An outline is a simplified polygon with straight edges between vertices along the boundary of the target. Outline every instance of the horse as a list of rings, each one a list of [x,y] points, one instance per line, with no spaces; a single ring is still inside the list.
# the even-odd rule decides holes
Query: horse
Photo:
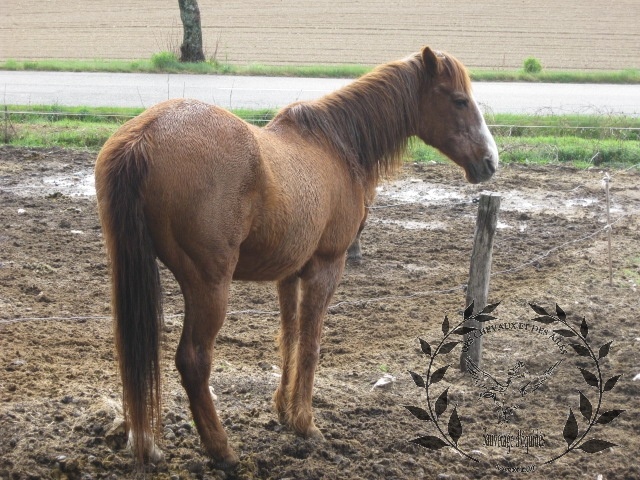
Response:
[[[279,349],[282,363],[281,378],[273,398],[278,419],[297,435],[320,440],[323,435],[314,422],[311,401],[324,315],[342,275],[347,249],[364,223],[367,202],[379,180],[398,169],[410,138],[416,136],[441,151],[463,169],[468,182],[477,183],[490,179],[498,166],[498,151],[471,91],[470,78],[460,60],[427,47],[409,57],[380,66],[346,86],[317,100],[294,103],[280,110],[264,128],[253,126],[220,107],[185,98],[164,101],[125,123],[107,141],[97,156],[95,175],[98,209],[110,266],[115,343],[123,389],[123,409],[135,462],[141,464],[161,458],[154,441],[159,431],[161,411],[160,331],[162,327],[162,303],[158,259],[174,274],[184,298],[184,321],[175,361],[204,450],[220,468],[232,468],[239,462],[216,411],[208,385],[216,336],[224,323],[231,280],[276,282],[280,313]]]

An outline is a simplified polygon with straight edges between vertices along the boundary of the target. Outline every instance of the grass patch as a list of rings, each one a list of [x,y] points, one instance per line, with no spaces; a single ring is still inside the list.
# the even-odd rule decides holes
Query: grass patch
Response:
[[[622,167],[640,164],[640,141],[632,141],[589,139],[574,137],[503,137],[494,135],[500,156],[500,163],[541,164],[568,164],[580,168],[587,168],[593,166]],[[443,162],[448,161],[442,154],[435,149],[416,140],[411,143],[409,150],[410,160],[421,162]]]
[[[139,107],[74,107],[55,105],[7,105],[6,109],[10,123],[19,124],[58,123],[64,120],[76,121],[82,124],[88,124],[113,123],[119,125],[143,112],[146,109]],[[262,125],[268,123],[277,111],[273,109],[238,109],[232,111],[239,117],[253,124]],[[0,118],[5,114],[0,109]]]
[[[230,75],[265,76],[310,77],[323,78],[356,78],[371,70],[371,67],[356,65],[320,65],[298,66],[270,66],[258,64],[252,64],[241,66],[214,61],[191,63],[181,63],[174,53],[164,51],[154,54],[150,60],[123,61],[119,60],[54,60],[20,61],[10,59],[0,63],[0,70],[19,71],[51,71],[84,72],[139,73],[180,73]]]
[[[630,165],[640,162],[640,141],[623,141],[612,139],[595,139],[571,137],[501,137],[497,136],[496,141],[502,162],[529,163],[570,163],[579,167],[587,167],[595,165]]]
[[[6,110],[10,117],[10,121],[20,123],[57,122],[64,120],[75,120],[86,123],[109,123],[122,124],[127,120],[142,113],[144,108],[137,107],[133,108],[93,107],[76,107],[54,105],[10,105],[6,106]],[[4,113],[0,111],[0,116]]]
[[[75,148],[86,148],[98,150],[111,135],[125,122],[141,113],[144,108],[76,107],[63,107],[56,105],[6,105],[6,114],[0,110],[0,129],[4,130],[0,136],[1,143],[24,147],[49,147],[53,146]],[[252,124],[263,126],[275,115],[275,110],[269,109],[254,110],[241,109],[233,111],[239,117]]]
[[[487,115],[486,120],[495,136],[506,137],[534,137],[538,136],[547,137],[551,136],[599,139],[640,140],[640,118],[617,115],[529,115],[506,114]]]
[[[502,114],[489,116],[487,120],[494,136],[503,162],[532,163],[567,163],[583,167],[596,165],[627,166],[640,163],[640,118],[609,116],[533,116]],[[7,107],[7,117],[2,122],[8,145],[33,147],[48,147],[52,146],[99,149],[121,124],[142,112],[143,108],[100,108],[48,106],[31,105],[27,106],[13,105]],[[444,157],[436,150],[417,140],[411,140],[408,156],[411,161],[445,161]],[[276,111],[271,109],[257,110],[234,110],[235,114],[252,124],[263,126],[272,118]]]
[[[623,127],[640,128],[640,118],[621,115],[608,115],[604,114],[596,115],[581,115],[577,114],[559,115],[529,115],[519,114],[502,113],[487,115],[487,121],[492,124],[529,125],[543,125],[547,127],[556,127],[560,128],[569,127],[596,127],[600,128],[619,127]]]
[[[76,120],[62,120],[54,122],[49,122],[44,119],[33,122],[12,124],[10,145],[25,147],[47,147],[86,148],[94,150],[98,150],[115,131],[119,127],[119,123],[92,123]]]
[[[174,53],[166,51],[162,51],[152,55],[151,60],[152,65],[156,68],[161,70],[174,69],[179,67],[179,59]]]
[[[524,60],[523,70],[527,73],[532,74],[539,74],[542,70],[542,66],[539,60],[534,57],[530,57]]]
[[[623,278],[629,282],[635,285],[640,285],[640,256],[636,256],[629,259],[628,261],[629,267],[622,269]]]
[[[78,72],[178,73],[239,75],[344,78],[356,78],[371,70],[372,66],[354,65],[338,65],[276,66],[256,64],[238,65],[215,61],[192,63],[181,63],[172,52],[157,52],[151,59],[130,61],[120,60],[32,60],[28,61],[9,59],[0,63],[0,70],[68,71]],[[631,69],[616,71],[550,71],[528,72],[524,70],[491,70],[471,69],[470,74],[474,81],[544,82],[559,83],[595,83],[640,84],[640,69]]]
[[[606,83],[617,84],[640,84],[640,69],[628,69],[616,71],[552,71],[544,70],[538,73],[531,73],[518,70],[481,70],[471,69],[470,74],[473,81],[514,82],[566,83],[585,83],[602,84]]]

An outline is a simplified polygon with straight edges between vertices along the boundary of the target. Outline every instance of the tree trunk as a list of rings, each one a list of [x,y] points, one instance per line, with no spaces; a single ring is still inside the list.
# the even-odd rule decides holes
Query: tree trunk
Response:
[[[180,62],[201,62],[205,60],[202,44],[202,37],[200,13],[197,0],[178,0],[184,33],[183,42],[180,48],[181,52]]]

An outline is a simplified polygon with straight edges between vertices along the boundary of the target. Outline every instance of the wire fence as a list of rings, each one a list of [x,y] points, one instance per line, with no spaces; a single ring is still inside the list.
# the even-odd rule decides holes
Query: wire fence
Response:
[[[504,136],[522,136],[523,131],[531,131],[527,135],[536,132],[552,131],[556,134],[560,133],[579,134],[584,137],[586,132],[593,132],[600,138],[610,137],[628,140],[640,140],[640,126],[616,126],[622,118],[606,116],[599,117],[602,123],[609,123],[604,125],[572,125],[565,123],[546,125],[531,125],[488,123],[492,133]],[[39,117],[54,122],[66,119],[72,119],[90,121],[111,120],[115,123],[122,123],[136,116],[137,114],[81,112],[58,110],[47,111],[27,110],[10,110],[5,106],[3,117],[5,122],[19,121],[33,117]],[[256,125],[266,125],[277,111],[273,110],[256,116],[239,115],[243,120]]]

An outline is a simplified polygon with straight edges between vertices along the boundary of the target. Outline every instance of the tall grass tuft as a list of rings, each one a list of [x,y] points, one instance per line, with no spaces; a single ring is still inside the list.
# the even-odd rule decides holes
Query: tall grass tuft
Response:
[[[526,73],[531,74],[539,74],[542,70],[542,65],[539,60],[534,57],[528,57],[524,62],[523,66]]]

